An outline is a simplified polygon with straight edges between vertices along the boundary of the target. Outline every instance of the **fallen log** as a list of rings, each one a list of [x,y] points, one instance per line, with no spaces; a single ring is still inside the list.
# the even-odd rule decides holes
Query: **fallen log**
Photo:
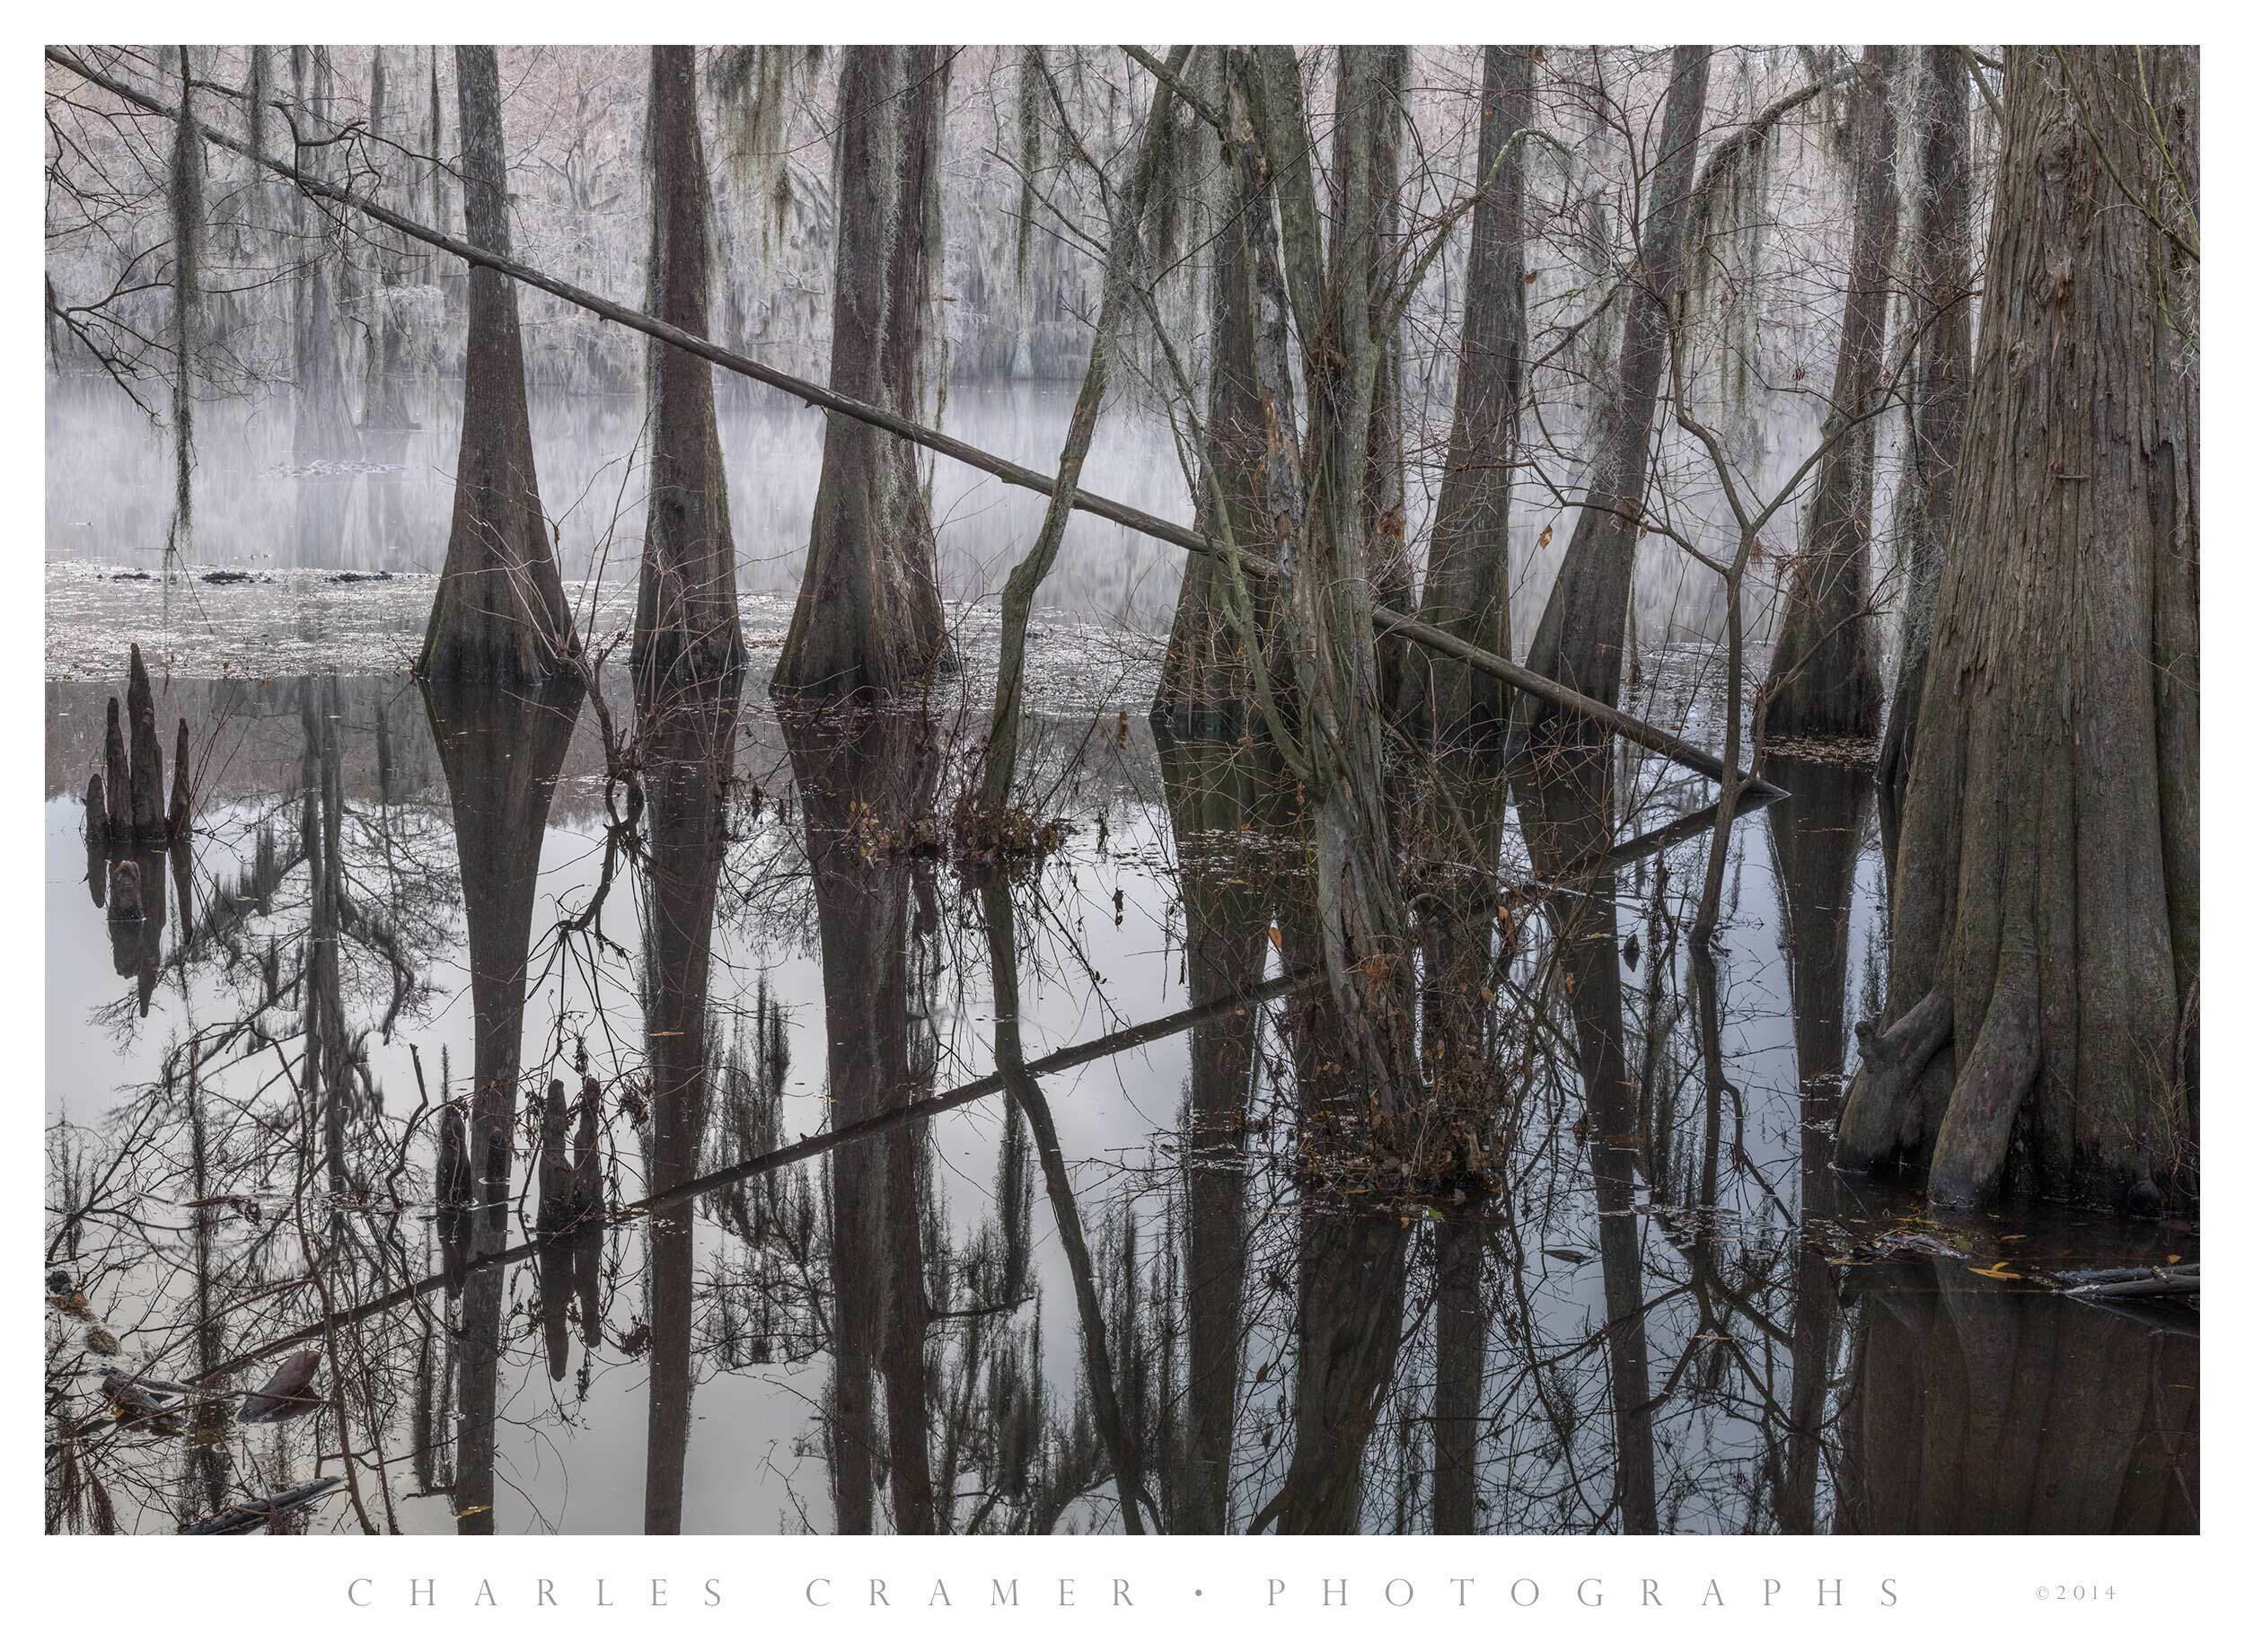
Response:
[[[330,1496],[343,1486],[342,1478],[330,1476],[316,1480],[269,1497],[233,1505],[198,1522],[181,1525],[178,1530],[180,1535],[238,1535],[267,1526],[271,1517]]]
[[[2179,1266],[2150,1266],[2084,1271],[2057,1276],[2066,1296],[2089,1300],[2118,1300],[2157,1297],[2195,1299],[2200,1293],[2199,1265],[2196,1262]]]
[[[644,312],[414,220],[357,193],[267,154],[220,127],[197,120],[205,139],[287,180],[306,195],[353,212],[470,263],[486,268],[745,377],[828,410],[884,430],[1008,483],[1052,497],[1058,485],[1053,478],[995,455],[902,416],[755,361]],[[1376,605],[1370,611],[1374,627],[1447,655],[1721,784],[1725,778],[1721,759],[1623,711],[1393,609]],[[1207,536],[1120,502],[1078,489],[1071,506],[1200,556],[1224,554]],[[47,59],[152,115],[177,122],[177,109],[57,47],[46,48]],[[1741,793],[1773,800],[1786,795],[1765,779],[1743,777]],[[1265,578],[1278,577],[1276,566],[1243,551],[1240,565]]]

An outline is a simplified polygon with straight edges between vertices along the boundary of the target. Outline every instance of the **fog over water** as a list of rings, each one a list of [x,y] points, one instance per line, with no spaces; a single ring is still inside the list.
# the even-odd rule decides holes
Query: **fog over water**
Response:
[[[286,391],[209,402],[198,410],[194,568],[435,575],[449,533],[459,434],[456,394],[429,394],[420,428],[374,440],[381,455],[337,466],[295,466]],[[158,570],[172,509],[172,438],[105,380],[79,376],[50,382],[47,401],[46,546],[48,563],[93,563],[100,571]],[[541,491],[566,581],[599,580],[617,624],[628,624],[644,517],[643,398],[532,391],[531,410]],[[767,396],[724,395],[718,409],[743,591],[791,599],[799,581],[821,464],[825,415]],[[1063,613],[1161,637],[1174,609],[1184,552],[1081,512],[1073,517],[1039,604]],[[938,456],[929,470],[943,589],[954,602],[991,599],[1042,526],[1043,498]],[[941,427],[973,445],[1034,469],[1048,470],[1064,442],[1074,386],[999,382],[954,385],[946,398]],[[1084,470],[1084,488],[1187,526],[1194,516],[1167,421],[1124,402],[1104,417]],[[1720,637],[1720,583],[1670,542],[1650,534],[1641,547],[1634,599],[1638,635],[1648,641],[1707,642]],[[1576,515],[1525,479],[1510,531],[1516,646],[1531,636]],[[1773,396],[1765,418],[1750,422],[1766,476],[1784,475],[1815,439],[1806,409]],[[1439,477],[1439,444],[1419,444],[1405,505],[1419,557]],[[1708,532],[1721,523],[1719,496],[1702,477],[1679,495],[1678,517]],[[1767,628],[1774,588],[1758,578],[1754,626]],[[1788,531],[1799,501],[1782,513],[1772,540]],[[1439,430],[1448,416],[1439,407],[1427,418]]]

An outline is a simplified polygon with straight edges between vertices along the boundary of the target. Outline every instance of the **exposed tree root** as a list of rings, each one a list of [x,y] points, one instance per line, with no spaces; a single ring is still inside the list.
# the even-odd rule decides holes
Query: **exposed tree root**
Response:
[[[1867,1020],[1855,1027],[1863,1059],[1851,1085],[1838,1129],[1837,1158],[1844,1168],[1861,1170],[1889,1160],[1917,1139],[1915,1110],[1909,1101],[1916,1080],[1932,1057],[1950,1043],[1953,1027],[1953,1005],[1947,987],[1936,987],[1884,1031],[1877,1033]]]
[[[1937,1204],[1970,1206],[1986,1203],[2002,1177],[2015,1114],[2035,1077],[2040,1057],[2038,959],[2033,945],[2014,943],[2006,947],[1988,1007],[1968,1055],[1959,1063],[1957,1082],[1941,1121],[1928,1187],[1929,1199]]]

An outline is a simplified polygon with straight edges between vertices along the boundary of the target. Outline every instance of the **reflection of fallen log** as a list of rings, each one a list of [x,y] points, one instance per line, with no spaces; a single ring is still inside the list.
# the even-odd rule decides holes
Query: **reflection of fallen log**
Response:
[[[2152,1266],[2091,1270],[2057,1275],[2065,1296],[2093,1301],[2122,1300],[2138,1298],[2188,1298],[2195,1301],[2200,1292],[2199,1264],[2195,1262],[2178,1266]]]
[[[702,1196],[1004,1093],[1005,1080],[995,1072],[930,1096],[704,1173],[609,1213],[611,1222],[620,1223],[688,1205]],[[1036,1080],[1148,1045],[1278,998],[1324,978],[1321,961],[1293,972],[1278,972],[1243,990],[1051,1052],[1021,1068],[1021,1076]],[[400,1308],[446,1287],[458,1289],[466,1275],[528,1260],[540,1251],[542,1241],[533,1239],[477,1257],[453,1275],[443,1272],[403,1286],[250,1349],[199,1374],[204,1383],[324,1334]],[[1597,872],[1610,873],[1710,830],[1718,807],[1710,805],[1622,843],[1588,865],[1580,862],[1560,868],[1550,883],[1531,880],[1498,890],[1475,909],[1483,915],[1506,906],[1517,912],[1557,887],[1563,888]],[[1773,801],[1768,794],[1750,793],[1740,798],[1736,817],[1744,817]],[[587,1224],[578,1233],[597,1235],[599,1227]]]
[[[323,1498],[343,1487],[342,1479],[331,1476],[316,1480],[267,1498],[235,1504],[203,1520],[179,1527],[181,1535],[242,1535],[267,1525],[272,1517]]]

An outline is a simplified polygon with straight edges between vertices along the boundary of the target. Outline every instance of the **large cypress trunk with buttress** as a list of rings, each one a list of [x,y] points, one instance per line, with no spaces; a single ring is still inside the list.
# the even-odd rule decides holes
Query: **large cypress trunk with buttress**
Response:
[[[661,690],[691,678],[721,674],[738,663],[742,652],[734,543],[709,364],[680,349],[651,339],[647,354],[650,439],[650,479],[632,655],[635,677]],[[695,48],[659,45],[651,49],[648,124],[652,233],[649,265],[649,310],[660,319],[699,337],[709,336],[709,189],[698,110]]]
[[[1984,1204],[2000,1191],[2152,1206],[2195,1194],[2198,947],[2197,57],[2195,48],[2007,48],[2005,117],[1955,522],[1931,637],[1895,875],[1889,1003],[1883,1029],[1864,1028],[1864,1056],[1842,1120],[1840,1150],[1857,1163],[1904,1158],[1924,1169],[1935,1200]]]
[[[450,538],[417,671],[424,679],[528,681],[548,677],[575,659],[578,643],[553,558],[533,453],[516,297],[511,281],[490,268],[477,267],[469,280],[469,321],[461,437]],[[503,255],[511,252],[497,49],[488,46],[457,47],[462,159],[469,242]]]
[[[947,48],[852,46],[845,48],[841,72],[840,135],[836,145],[838,219],[830,383],[834,390],[907,415],[918,414],[929,280],[941,269],[938,159],[951,55]],[[932,528],[911,443],[838,415],[829,418],[805,571],[772,687],[833,696],[907,690],[947,659]]]

